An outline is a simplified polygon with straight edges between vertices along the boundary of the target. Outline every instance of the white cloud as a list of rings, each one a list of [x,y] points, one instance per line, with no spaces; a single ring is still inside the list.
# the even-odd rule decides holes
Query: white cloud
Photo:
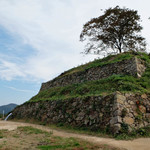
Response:
[[[9,31],[13,35],[17,36],[22,39],[23,44],[28,44],[32,46],[36,52],[34,56],[33,54],[24,60],[23,64],[16,64],[12,63],[13,68],[10,67],[5,70],[5,72],[3,68],[3,74],[6,75],[6,79],[13,79],[15,75],[23,77],[33,77],[33,79],[38,79],[47,80],[53,77],[57,74],[61,73],[62,69],[67,69],[72,66],[76,64],[80,64],[82,61],[80,56],[81,47],[79,43],[79,37],[81,25],[82,24],[79,15],[79,11],[72,11],[72,8],[77,9],[77,2],[75,5],[71,2],[68,7],[68,3],[64,3],[58,0],[54,2],[46,0],[44,2],[40,0],[29,0],[25,1],[19,0],[14,0],[10,1],[6,0],[0,2],[1,9],[0,10],[0,15],[1,25]],[[10,69],[12,73],[8,75],[7,72],[10,72]],[[4,68],[6,67],[3,63]]]
[[[35,91],[21,89],[18,89],[14,87],[9,86],[5,86],[5,87],[15,91],[22,92],[28,92],[26,93],[30,92],[34,92]]]
[[[99,10],[102,8],[105,10],[106,8],[120,4],[130,6],[131,1],[122,2],[119,0],[114,1],[106,0],[105,2],[101,0],[54,0],[56,1],[48,0],[0,0],[0,25],[4,27],[9,33],[12,36],[19,39],[21,46],[30,45],[33,49],[34,53],[30,53],[30,49],[26,49],[27,56],[22,56],[21,60],[16,61],[16,59],[10,55],[4,59],[0,59],[0,78],[11,80],[17,77],[22,78],[26,80],[45,81],[50,79],[54,77],[63,71],[83,62],[93,59],[95,56],[82,57],[80,53],[83,49],[83,45],[79,41],[79,35],[82,29],[83,24],[87,21],[93,17],[97,17],[103,13]]]
[[[7,61],[3,59],[0,59],[0,77],[3,79],[7,80],[11,80],[17,77],[25,77],[25,75],[22,71],[18,66],[17,64]]]

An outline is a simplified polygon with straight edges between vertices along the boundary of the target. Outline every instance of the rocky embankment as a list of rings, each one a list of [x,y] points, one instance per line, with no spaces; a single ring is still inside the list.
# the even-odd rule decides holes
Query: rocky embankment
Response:
[[[149,55],[145,54],[136,54],[124,53],[124,54],[111,57],[108,58],[109,63],[101,63],[101,60],[99,61],[101,64],[92,65],[95,67],[83,66],[89,68],[87,69],[81,67],[70,70],[59,76],[53,80],[42,84],[39,94],[34,98],[26,103],[22,105],[17,107],[13,112],[12,118],[25,119],[33,119],[47,123],[66,124],[73,126],[78,127],[88,128],[96,131],[100,129],[110,132],[114,134],[121,132],[129,132],[136,129],[150,125],[150,94],[133,94],[134,90],[138,89],[137,85],[140,86],[143,91],[149,92],[148,88],[147,90],[150,75],[149,70],[150,70],[149,65],[150,60]],[[118,75],[119,77],[114,83],[109,85],[107,84],[104,92],[101,88],[101,93],[88,93],[89,90],[86,86],[93,83],[91,81],[86,85],[88,81],[100,80],[114,75]],[[85,89],[82,86],[83,94],[78,97],[78,93],[69,98],[69,92],[72,92],[73,88],[69,91],[60,89],[65,86],[70,85],[74,86],[74,83],[81,83],[85,84]],[[49,98],[49,92],[52,96],[58,92],[63,93],[66,97],[63,99],[59,98],[63,95],[60,94],[55,97],[55,100]],[[112,85],[122,87],[122,92],[117,92],[116,89],[111,91]],[[94,96],[97,95],[103,95],[102,92],[106,93],[107,96]],[[100,87],[105,86],[98,82]],[[146,76],[141,76],[146,72]],[[59,91],[55,91],[57,86]],[[50,93],[53,88],[54,93]],[[129,88],[126,93],[126,87]],[[108,88],[109,87],[110,91],[106,91]],[[118,61],[111,61],[114,59]],[[79,89],[78,85],[75,87]],[[84,89],[86,93],[84,96]],[[116,81],[118,83],[115,85]],[[131,82],[134,81],[134,84]],[[98,85],[92,84],[95,86]],[[94,87],[91,88],[95,89]]]
[[[39,102],[26,103],[21,106],[17,107],[13,112],[13,118],[22,119],[22,118],[27,119],[34,119],[42,122],[49,123],[61,123],[70,125],[78,127],[85,127],[95,131],[101,129],[105,130],[109,130],[113,133],[117,133],[125,129],[130,131],[133,129],[137,129],[149,125],[150,121],[150,96],[145,94],[141,95],[127,94],[122,94],[119,92],[104,97],[98,96],[94,96],[83,98],[75,98],[68,100],[47,101]]]

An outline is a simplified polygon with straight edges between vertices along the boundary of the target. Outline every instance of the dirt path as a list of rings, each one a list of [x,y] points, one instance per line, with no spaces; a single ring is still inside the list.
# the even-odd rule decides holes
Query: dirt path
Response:
[[[118,141],[114,139],[106,138],[97,137],[93,136],[85,135],[81,134],[69,133],[62,131],[55,130],[48,127],[47,127],[40,125],[31,124],[27,123],[23,123],[7,121],[0,121],[0,130],[2,129],[15,130],[17,127],[22,126],[30,126],[43,130],[48,131],[52,131],[55,136],[67,137],[71,137],[80,138],[87,141],[97,144],[105,144],[120,148],[124,148],[128,150],[150,150],[150,138],[140,138],[135,140],[129,141],[122,141],[120,140]]]

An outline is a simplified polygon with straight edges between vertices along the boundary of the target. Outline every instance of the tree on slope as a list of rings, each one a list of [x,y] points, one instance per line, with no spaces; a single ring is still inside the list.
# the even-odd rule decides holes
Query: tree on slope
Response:
[[[140,19],[140,17],[135,10],[130,10],[127,8],[123,8],[123,9],[118,6],[116,6],[116,7],[105,10],[104,15],[97,17],[99,18],[94,18],[87,22],[83,27],[83,29],[80,35],[80,41],[84,41],[86,40],[88,41],[85,47],[84,53],[87,54],[101,54],[101,52],[104,52],[108,54],[109,52],[120,53],[127,51],[145,51],[146,47],[145,37],[144,39],[139,33],[142,29],[142,27],[139,23]]]

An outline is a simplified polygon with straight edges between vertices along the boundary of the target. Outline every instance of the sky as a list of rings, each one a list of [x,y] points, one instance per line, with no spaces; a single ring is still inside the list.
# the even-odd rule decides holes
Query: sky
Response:
[[[149,30],[150,26],[150,20],[148,19],[150,16],[150,0],[0,0],[0,105],[3,105],[11,103],[21,104],[29,100],[30,98],[38,93],[42,83],[51,80],[63,72],[69,69],[88,62],[91,61],[100,56],[88,55],[85,56],[81,53],[84,49],[84,44],[78,40],[84,24],[92,18],[103,15],[103,11],[111,7],[119,6],[137,10],[142,20],[141,24],[143,27],[142,36],[146,38],[147,44],[147,51],[150,52],[150,47],[148,43],[150,43],[150,34]]]

